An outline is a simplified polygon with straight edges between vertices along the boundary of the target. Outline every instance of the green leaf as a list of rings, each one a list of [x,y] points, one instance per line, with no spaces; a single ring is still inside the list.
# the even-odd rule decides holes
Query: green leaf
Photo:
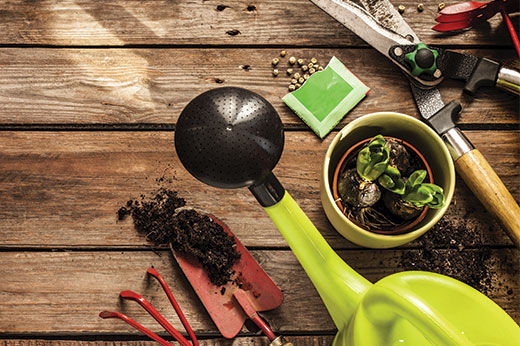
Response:
[[[386,189],[394,193],[401,195],[405,194],[405,184],[401,177],[399,170],[393,166],[387,165],[385,172],[378,178],[378,183]]]
[[[386,169],[389,161],[390,153],[383,136],[379,135],[371,140],[366,147],[359,151],[357,158],[356,167],[359,176],[362,178],[369,181],[375,181]]]
[[[412,187],[414,186],[422,183],[426,177],[427,173],[425,170],[417,170],[411,174],[408,180],[408,181]]]
[[[403,196],[403,200],[407,201],[416,205],[416,206],[420,206],[425,205],[431,201],[433,200],[433,194],[432,194],[430,189],[426,187],[416,185],[411,192],[408,193]]]
[[[378,178],[378,182],[381,186],[390,191],[397,194],[402,195],[404,194],[405,190],[405,185],[403,180],[399,177],[396,179],[393,177],[384,173]]]

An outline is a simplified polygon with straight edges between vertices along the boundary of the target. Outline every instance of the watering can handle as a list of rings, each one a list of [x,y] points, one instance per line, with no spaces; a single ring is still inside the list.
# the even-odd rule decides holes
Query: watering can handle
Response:
[[[274,205],[264,208],[287,242],[319,293],[338,329],[342,329],[348,323],[359,304],[363,295],[372,285],[369,281],[356,272],[342,260],[330,246],[286,190],[282,199]]]
[[[408,321],[415,327],[430,341],[435,345],[450,345],[454,346],[463,345],[474,345],[461,330],[453,325],[434,309],[424,302],[423,297],[419,296],[414,292],[406,287],[406,283],[402,281],[399,287],[393,287],[394,285],[387,282],[384,284],[376,284],[365,297],[361,304],[364,311],[368,319],[378,328],[377,325],[387,325],[388,321],[397,315]]]

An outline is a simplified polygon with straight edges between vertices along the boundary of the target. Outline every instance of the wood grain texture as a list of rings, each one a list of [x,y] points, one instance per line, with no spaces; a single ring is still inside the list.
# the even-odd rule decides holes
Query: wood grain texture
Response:
[[[0,340],[0,346],[156,346],[157,344],[151,341],[104,341],[100,340],[92,341],[51,340],[39,339],[23,340],[25,339],[8,339],[6,340]],[[239,345],[260,346],[268,346],[270,343],[266,337],[257,336],[251,337],[239,337],[232,340],[221,339],[199,340],[199,344],[203,346],[235,346]],[[333,335],[317,336],[290,336],[290,340],[299,346],[327,346],[331,344],[333,339]]]
[[[224,190],[209,187],[195,180],[181,165],[174,151],[173,132],[23,132],[2,132],[0,139],[0,247],[38,247],[43,248],[66,247],[125,247],[148,246],[143,236],[136,233],[130,220],[117,223],[116,212],[127,200],[156,190],[159,185],[155,180],[161,177],[173,178],[173,182],[165,185],[178,191],[192,207],[215,214],[224,221],[246,246],[288,246],[265,213],[246,189]],[[322,141],[309,132],[289,131],[286,135],[285,149],[275,173],[283,184],[329,242],[336,248],[350,248],[354,246],[338,234],[328,222],[321,206],[319,191],[320,171],[325,153],[333,135]],[[519,165],[520,133],[516,131],[466,131],[470,139],[481,150],[517,200],[520,192]],[[460,232],[473,232],[478,239],[475,244],[502,245],[511,244],[506,235],[489,216],[459,178],[453,202],[446,215],[452,227]]]
[[[155,44],[224,44],[228,45],[243,44],[312,45],[360,45],[365,44],[351,32],[307,0],[240,0],[234,1],[212,0],[207,1],[193,0],[174,1],[170,0],[122,0],[112,1],[64,0],[27,1],[5,0],[0,5],[0,44],[102,45]],[[511,45],[506,29],[498,15],[479,27],[457,34],[443,34],[430,30],[438,13],[438,0],[424,0],[425,10],[421,14],[416,10],[417,2],[405,0],[399,2],[394,5],[404,4],[407,9],[403,16],[420,38],[425,42],[437,44],[472,44]],[[219,11],[217,5],[225,6]],[[228,34],[232,31],[237,34]]]
[[[248,88],[260,94],[273,104],[286,125],[306,129],[306,125],[280,100],[286,93],[290,78],[286,75],[287,57],[279,64],[280,74],[276,79],[272,75],[271,59],[279,55],[279,50],[270,49],[40,49],[6,48],[0,50],[0,124],[139,124],[148,123],[173,125],[188,102],[199,94],[209,89],[221,86],[236,86]],[[419,117],[406,79],[396,66],[373,49],[288,49],[288,54],[306,58],[317,57],[321,63],[326,63],[335,55],[372,89],[366,98],[344,118],[339,127],[364,114],[380,111],[395,111]],[[463,83],[450,80],[442,83],[441,92],[446,102],[457,98],[463,105],[460,123],[507,124],[518,124],[519,97],[496,89],[483,90],[473,99],[462,94]],[[514,51],[478,50],[464,51],[501,60],[515,57]]]
[[[459,158],[455,163],[456,169],[472,192],[477,196],[486,209],[498,219],[515,245],[520,249],[520,208],[515,200],[497,175],[494,170],[483,156],[478,149],[474,149]]]
[[[142,294],[178,329],[182,327],[161,288],[155,281],[146,278],[146,268],[152,264],[165,277],[190,324],[196,333],[217,333],[216,329],[185,278],[167,251],[162,251],[157,254],[150,251],[109,252],[0,252],[0,272],[4,273],[0,284],[0,330],[5,333],[19,334],[28,333],[51,333],[55,335],[101,335],[105,334],[132,335],[139,334],[120,320],[103,320],[97,316],[101,310],[110,310],[123,312],[161,335],[166,334],[147,313],[135,303],[117,299],[121,290],[132,290]],[[275,330],[284,333],[294,333],[335,330],[333,323],[313,286],[291,251],[282,250],[278,251],[261,250],[250,252],[283,291],[285,298],[283,304],[275,310],[263,313]],[[487,264],[491,273],[488,295],[517,321],[520,321],[520,307],[517,302],[520,285],[520,263],[515,256],[516,249],[497,249],[491,251],[491,257]],[[399,266],[400,257],[408,250],[352,250],[339,252],[340,256],[372,283],[388,275],[402,270]],[[512,295],[506,292],[511,289]]]

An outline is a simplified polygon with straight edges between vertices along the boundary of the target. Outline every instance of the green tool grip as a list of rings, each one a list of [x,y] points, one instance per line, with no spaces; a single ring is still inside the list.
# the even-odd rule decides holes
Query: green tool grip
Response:
[[[330,246],[305,214],[286,190],[284,196],[277,204],[264,208],[287,242],[316,288],[339,331],[347,325],[358,306],[364,294],[372,285],[369,281],[356,272],[342,260]]]

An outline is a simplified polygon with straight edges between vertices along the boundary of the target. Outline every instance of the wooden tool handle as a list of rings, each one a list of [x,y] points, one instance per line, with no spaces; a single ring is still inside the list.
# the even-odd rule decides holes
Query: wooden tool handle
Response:
[[[462,177],[467,185],[489,212],[497,217],[506,230],[509,236],[515,245],[520,249],[520,208],[516,201],[478,149],[473,149],[460,157],[455,162],[455,166],[457,171]]]

